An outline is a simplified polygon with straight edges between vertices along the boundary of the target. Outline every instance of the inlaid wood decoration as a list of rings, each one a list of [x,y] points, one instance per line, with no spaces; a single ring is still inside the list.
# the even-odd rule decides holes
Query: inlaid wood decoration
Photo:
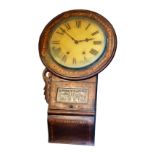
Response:
[[[45,98],[48,104],[48,124],[49,142],[56,143],[81,144],[94,145],[95,134],[96,98],[98,73],[102,71],[111,61],[115,54],[117,42],[116,35],[113,27],[108,20],[98,13],[86,10],[72,10],[60,14],[51,20],[45,27],[40,37],[39,46],[39,53],[42,61],[46,68],[43,73],[43,77],[45,82]]]

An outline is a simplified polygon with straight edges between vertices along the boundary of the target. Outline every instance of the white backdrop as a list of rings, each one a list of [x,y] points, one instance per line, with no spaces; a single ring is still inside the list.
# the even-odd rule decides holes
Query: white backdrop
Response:
[[[154,0],[70,0],[27,0],[23,1],[19,0],[0,0],[0,80],[0,155],[30,155],[28,154],[46,155],[54,154],[61,155],[95,155],[99,154],[108,155],[155,155],[155,45],[155,7]],[[99,76],[97,107],[96,138],[96,144],[94,147],[90,146],[83,146],[56,144],[49,144],[47,141],[47,126],[46,122],[47,112],[47,105],[44,99],[43,92],[44,83],[42,77],[42,72],[44,67],[40,60],[38,52],[38,42],[40,34],[45,25],[54,17],[61,12],[71,9],[87,9],[95,11],[106,17],[113,25],[116,31],[118,39],[118,47],[115,57],[112,62]]]

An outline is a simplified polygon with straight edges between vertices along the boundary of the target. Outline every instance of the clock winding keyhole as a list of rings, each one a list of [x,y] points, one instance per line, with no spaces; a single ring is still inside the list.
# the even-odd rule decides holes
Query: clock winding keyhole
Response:
[[[70,105],[69,108],[73,108],[73,105]]]

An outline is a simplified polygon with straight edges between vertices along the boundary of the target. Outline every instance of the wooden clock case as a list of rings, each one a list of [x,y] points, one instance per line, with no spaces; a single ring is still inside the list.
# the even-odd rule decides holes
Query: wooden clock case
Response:
[[[49,138],[49,142],[65,143],[78,144],[83,144],[92,145],[94,144],[95,126],[96,103],[97,78],[97,75],[91,78],[83,80],[79,80],[73,81],[60,78],[54,75],[46,69],[43,74],[44,79],[46,84],[45,90],[45,94],[48,105],[49,103],[48,114],[48,120]],[[83,91],[85,92],[81,95],[87,95],[86,103],[82,103],[78,100],[77,99],[76,103],[70,101],[68,102],[63,102],[63,99],[58,99],[58,90],[60,89],[65,89],[63,90],[69,89],[69,91],[72,90],[79,91],[79,92]]]
[[[102,71],[111,61],[114,56],[116,49],[117,42],[116,35],[114,29],[108,20],[102,16],[94,12],[86,10],[72,10],[63,13],[59,15],[52,20],[47,25],[44,29],[40,37],[39,46],[39,51],[41,59],[46,68],[43,73],[43,77],[45,82],[45,97],[48,104],[48,124],[49,138],[49,142],[59,143],[80,144],[94,145],[95,131],[96,109],[96,103],[97,85],[98,73]],[[49,34],[55,25],[62,20],[72,16],[85,16],[97,21],[103,28],[106,34],[107,38],[107,44],[105,54],[96,62],[90,66],[84,69],[79,70],[71,69],[66,68],[56,63],[54,60],[52,61],[48,59],[48,46]]]

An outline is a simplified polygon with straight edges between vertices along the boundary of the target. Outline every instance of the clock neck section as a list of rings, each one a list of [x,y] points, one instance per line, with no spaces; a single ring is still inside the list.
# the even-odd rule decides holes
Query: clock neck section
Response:
[[[96,111],[96,100],[98,75],[95,76],[84,80],[67,80],[59,77],[53,74],[49,71],[46,68],[43,73],[43,76],[45,83],[44,93],[46,101],[48,104],[48,113],[51,114],[55,114],[74,115],[95,115]]]

